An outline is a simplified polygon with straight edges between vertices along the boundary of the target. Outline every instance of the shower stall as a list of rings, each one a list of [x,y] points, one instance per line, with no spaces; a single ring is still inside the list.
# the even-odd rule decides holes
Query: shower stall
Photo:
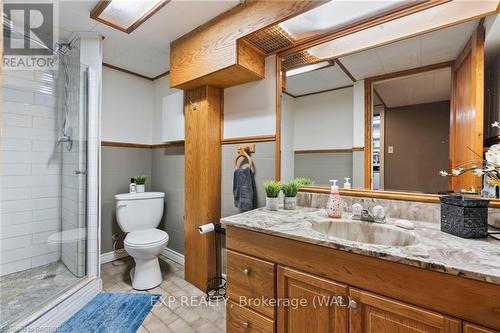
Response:
[[[89,247],[88,239],[96,241],[96,213],[89,214],[89,186],[97,193],[95,154],[91,156],[93,167],[93,182],[89,184],[89,151],[94,153],[96,149],[89,149],[89,133],[97,133],[95,119],[91,128],[89,124],[89,89],[92,76],[92,67],[82,61],[82,40],[76,37],[69,43],[60,45],[53,51],[59,63],[56,70],[2,70],[2,108],[0,140],[0,214],[0,332],[15,330],[23,319],[37,313],[50,311],[47,305],[66,294],[90,275],[97,276],[96,258],[89,258],[89,253],[97,253],[96,242]],[[89,229],[89,216],[93,216],[92,223]]]

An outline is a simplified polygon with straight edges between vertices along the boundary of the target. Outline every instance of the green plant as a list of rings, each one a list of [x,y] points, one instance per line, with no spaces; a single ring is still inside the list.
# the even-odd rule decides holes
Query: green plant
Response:
[[[135,183],[138,185],[144,185],[146,181],[146,176],[144,175],[138,175],[134,177]]]
[[[281,188],[286,198],[287,197],[294,197],[297,195],[299,186],[297,184],[293,179],[292,181],[290,181],[281,185]]]
[[[267,197],[272,198],[277,198],[281,190],[281,183],[273,180],[267,180],[269,181],[265,181],[263,185],[266,192]]]
[[[313,184],[313,183],[310,179],[302,177],[299,177],[294,179],[295,184],[299,187],[305,186],[309,186]]]

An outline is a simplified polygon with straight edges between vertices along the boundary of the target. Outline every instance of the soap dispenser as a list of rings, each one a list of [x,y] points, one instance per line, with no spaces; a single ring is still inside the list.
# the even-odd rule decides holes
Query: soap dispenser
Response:
[[[342,200],[339,194],[337,183],[337,180],[330,180],[331,184],[332,183],[330,196],[328,200],[327,207],[327,215],[332,218],[341,218],[342,216]]]
[[[345,180],[343,187],[345,189],[351,189],[351,186],[350,179],[351,178],[347,177],[343,179]]]

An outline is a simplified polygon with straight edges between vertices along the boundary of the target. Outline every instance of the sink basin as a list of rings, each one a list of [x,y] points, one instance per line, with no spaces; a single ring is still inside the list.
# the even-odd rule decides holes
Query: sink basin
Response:
[[[395,229],[388,225],[357,221],[347,220],[334,220],[336,221],[320,222],[312,224],[312,229],[329,237],[338,238],[357,242],[380,245],[394,246],[398,246],[402,247],[416,244],[418,241],[412,233],[407,231]]]

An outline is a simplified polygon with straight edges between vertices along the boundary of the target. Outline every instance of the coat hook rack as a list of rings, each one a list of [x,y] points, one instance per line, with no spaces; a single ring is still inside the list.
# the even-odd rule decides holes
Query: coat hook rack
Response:
[[[238,166],[238,160],[241,158],[246,158],[248,162],[248,165],[250,169],[253,167],[253,161],[251,157],[250,158],[250,154],[255,153],[255,144],[245,144],[241,145],[238,145],[237,151],[237,155],[234,161],[233,162],[233,169],[236,170]]]

